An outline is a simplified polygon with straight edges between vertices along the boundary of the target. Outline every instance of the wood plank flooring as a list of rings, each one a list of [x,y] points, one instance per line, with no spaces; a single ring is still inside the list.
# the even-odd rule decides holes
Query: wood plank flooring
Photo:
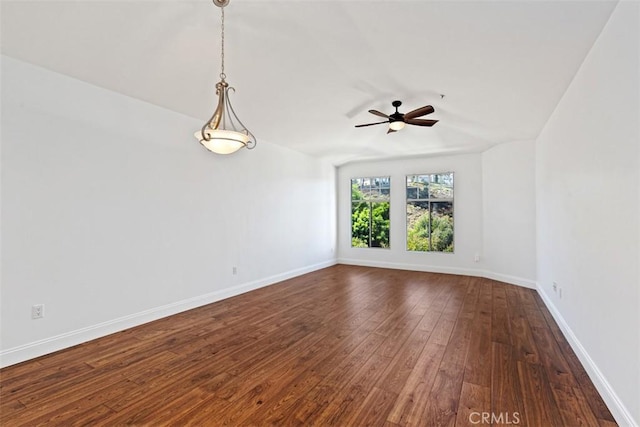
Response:
[[[325,426],[458,426],[481,425],[559,426],[615,426],[614,419],[535,291],[480,278],[339,265],[199,308],[0,370],[0,426],[73,425]]]

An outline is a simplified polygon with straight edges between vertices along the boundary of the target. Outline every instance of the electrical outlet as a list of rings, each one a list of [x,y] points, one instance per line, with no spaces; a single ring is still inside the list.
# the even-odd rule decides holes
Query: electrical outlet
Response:
[[[480,260],[480,254],[478,253],[476,253],[474,257],[474,262],[479,262]]]
[[[237,268],[235,265],[232,269],[232,273],[233,275],[237,275]]]
[[[39,319],[44,317],[44,304],[37,304],[32,306],[31,311],[31,315],[32,319]]]

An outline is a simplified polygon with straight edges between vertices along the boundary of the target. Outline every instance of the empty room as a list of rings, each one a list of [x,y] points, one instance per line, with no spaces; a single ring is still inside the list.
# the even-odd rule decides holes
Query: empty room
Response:
[[[0,425],[209,426],[640,426],[640,2],[635,0],[543,1],[177,0],[1,1]]]

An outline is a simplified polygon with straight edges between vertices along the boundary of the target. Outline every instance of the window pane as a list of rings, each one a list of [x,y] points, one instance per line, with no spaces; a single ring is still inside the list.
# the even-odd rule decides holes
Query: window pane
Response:
[[[389,248],[389,233],[390,223],[389,219],[390,177],[375,177],[355,178],[351,179],[351,197],[352,201],[351,218],[351,247],[374,247]]]
[[[352,179],[351,182],[351,199],[354,200],[361,200],[365,197],[364,196],[360,188],[361,184],[359,179]]]
[[[453,252],[454,245],[453,232],[453,202],[432,202],[430,207],[431,213],[431,250],[441,252]]]
[[[372,214],[371,221],[371,247],[389,248],[389,237],[390,223],[389,210],[390,206],[389,202],[371,203]]]
[[[369,211],[369,202],[357,202],[352,204],[352,247],[369,247],[369,238],[370,234],[369,219],[370,216]]]
[[[413,200],[418,199],[418,188],[416,187],[409,187],[408,185],[407,190],[407,196],[406,196],[408,200]]]
[[[383,177],[382,179],[381,177],[380,188],[380,193],[383,199],[389,200],[390,192],[390,177]]]
[[[453,208],[454,188],[454,172],[444,173],[416,175],[407,175],[407,251],[417,251],[454,252]]]
[[[429,238],[430,232],[430,225],[429,202],[407,202],[407,249],[411,251],[430,251],[430,246]]]
[[[428,195],[429,182],[430,178],[429,175],[412,175],[407,177],[407,199],[411,200],[422,199],[426,200],[429,196]]]
[[[431,183],[429,187],[429,198],[441,198],[453,199],[453,173],[447,173],[445,174],[433,174],[431,177]]]
[[[375,177],[371,178],[355,178],[351,180],[351,200],[370,200],[374,201],[389,200],[390,192],[390,177]]]

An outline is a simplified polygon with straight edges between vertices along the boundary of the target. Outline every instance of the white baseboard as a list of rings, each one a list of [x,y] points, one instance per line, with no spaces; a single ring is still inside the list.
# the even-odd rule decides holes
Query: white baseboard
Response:
[[[338,258],[338,263],[343,264],[395,269],[440,273],[481,277],[529,288],[536,289],[536,282],[531,280],[493,272],[481,269],[475,269],[452,267],[447,267],[419,264],[398,263],[342,258]]]
[[[339,258],[337,263],[342,264],[364,266],[371,267],[395,269],[438,273],[473,276],[482,276],[481,270],[439,266],[418,264],[397,263],[380,261],[363,260],[357,259]]]
[[[557,323],[571,347],[586,370],[588,375],[610,410],[615,419],[620,426],[639,427],[639,425],[617,395],[614,390],[588,353],[551,300],[542,287],[536,284],[536,288],[547,308]]]
[[[518,277],[484,270],[483,273],[483,277],[498,281],[516,285],[532,289],[537,289],[535,281]]]
[[[263,287],[304,274],[334,265],[338,262],[333,259],[324,262],[285,272],[275,275],[173,303],[161,306],[87,327],[75,330],[23,345],[5,350],[0,352],[0,368],[12,365],[76,345],[130,328],[221,300]]]

